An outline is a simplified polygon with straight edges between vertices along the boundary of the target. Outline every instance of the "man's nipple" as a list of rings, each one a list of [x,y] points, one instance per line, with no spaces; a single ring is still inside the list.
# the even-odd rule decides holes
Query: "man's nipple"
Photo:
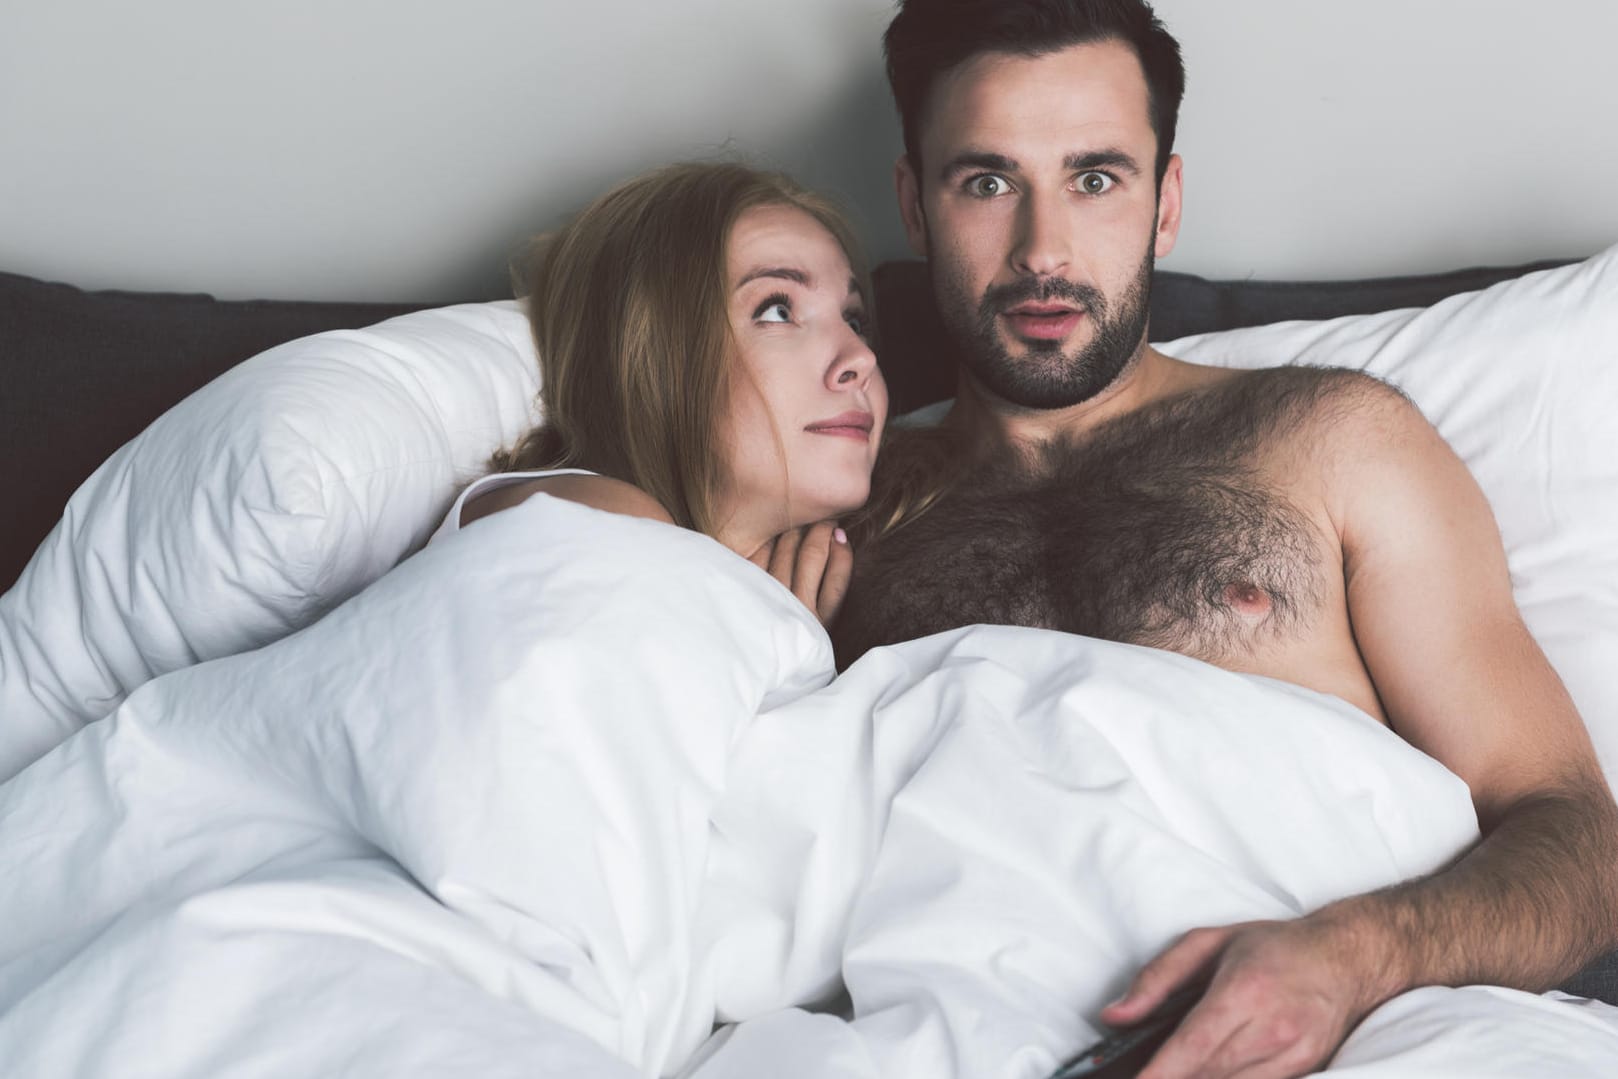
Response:
[[[1224,600],[1233,611],[1245,620],[1254,624],[1264,621],[1270,614],[1273,607],[1272,598],[1268,592],[1249,581],[1238,581],[1228,585],[1224,591]]]

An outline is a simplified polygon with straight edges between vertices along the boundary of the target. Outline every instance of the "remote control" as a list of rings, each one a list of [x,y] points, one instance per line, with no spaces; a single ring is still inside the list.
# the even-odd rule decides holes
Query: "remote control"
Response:
[[[1172,1033],[1186,1013],[1196,1004],[1206,986],[1200,984],[1179,990],[1164,1000],[1156,1010],[1138,1023],[1121,1029],[1066,1061],[1049,1079],[1124,1079],[1135,1076]]]

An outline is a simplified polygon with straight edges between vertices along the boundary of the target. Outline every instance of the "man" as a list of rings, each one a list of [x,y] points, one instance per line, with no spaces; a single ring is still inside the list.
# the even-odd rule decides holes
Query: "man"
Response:
[[[1180,222],[1183,171],[1171,147],[1184,78],[1178,47],[1143,0],[906,0],[886,35],[890,74],[906,140],[895,178],[909,241],[929,261],[937,302],[963,357],[956,403],[940,428],[897,439],[878,470],[874,520],[884,525],[858,551],[852,591],[837,627],[841,654],[970,622],[1014,621],[1174,649],[1229,668],[1283,679],[1350,700],[1469,783],[1485,839],[1441,874],[1340,902],[1293,922],[1196,929],[1150,962],[1102,1019],[1120,1025],[1144,1018],[1176,987],[1208,976],[1209,988],[1143,1076],[1292,1076],[1317,1068],[1373,1007],[1415,985],[1492,983],[1544,990],[1618,944],[1618,816],[1578,714],[1517,614],[1492,513],[1461,462],[1400,393],[1364,375],[1313,368],[1240,373],[1177,362],[1146,345],[1151,268],[1173,248]]]

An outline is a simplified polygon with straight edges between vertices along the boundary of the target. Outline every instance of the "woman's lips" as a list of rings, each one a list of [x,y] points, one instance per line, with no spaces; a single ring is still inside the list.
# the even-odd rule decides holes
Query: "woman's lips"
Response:
[[[1034,305],[1023,305],[1004,312],[1002,316],[1008,323],[1013,333],[1024,339],[1049,340],[1058,340],[1066,337],[1075,329],[1084,315],[1083,310],[1066,307],[1042,307]]]
[[[812,433],[868,441],[874,425],[874,418],[870,413],[860,412],[849,412],[809,425],[804,429]]]

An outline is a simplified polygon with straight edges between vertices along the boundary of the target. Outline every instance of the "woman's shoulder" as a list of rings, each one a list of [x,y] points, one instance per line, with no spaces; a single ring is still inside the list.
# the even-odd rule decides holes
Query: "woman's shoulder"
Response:
[[[535,494],[542,493],[610,512],[653,519],[673,524],[673,519],[663,506],[639,488],[624,481],[583,470],[566,469],[537,472],[492,474],[477,481],[465,491],[459,505],[458,525],[463,526],[482,517],[519,504]]]

